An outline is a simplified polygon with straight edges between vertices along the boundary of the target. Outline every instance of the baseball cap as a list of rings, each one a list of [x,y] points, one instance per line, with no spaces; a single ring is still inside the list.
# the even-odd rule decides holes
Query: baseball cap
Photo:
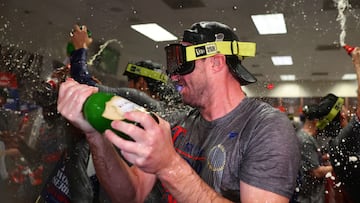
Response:
[[[302,111],[305,117],[306,118],[310,120],[318,119],[319,117],[319,110],[318,110],[319,108],[317,104],[308,104],[310,105],[305,105],[302,109]]]
[[[163,70],[161,65],[150,60],[142,60],[144,61],[139,61],[135,63],[128,63],[123,75],[127,76],[130,79],[136,79],[142,76],[143,77],[147,78],[148,80],[166,83],[168,79],[167,76]]]
[[[217,41],[239,41],[237,36],[230,27],[226,25],[219,22],[213,21],[201,21],[203,22],[198,22],[192,25],[191,28],[184,31],[183,42],[188,42],[194,45]],[[229,65],[231,70],[234,75],[242,85],[246,85],[251,83],[255,83],[257,81],[256,77],[251,74],[241,63],[241,61],[238,56],[234,55],[227,55],[227,62],[231,61]]]
[[[321,100],[319,104],[319,117],[320,119],[317,125],[317,126],[320,130],[325,128],[339,123],[338,119],[337,121],[336,119],[340,112],[344,103],[344,99],[335,95],[331,93],[330,93],[321,99]]]

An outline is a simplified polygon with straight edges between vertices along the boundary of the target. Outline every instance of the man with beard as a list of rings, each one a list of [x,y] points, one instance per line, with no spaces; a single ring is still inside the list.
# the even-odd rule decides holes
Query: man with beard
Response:
[[[92,153],[95,167],[100,183],[114,202],[143,202],[155,184],[160,184],[164,189],[157,202],[209,202],[213,201],[254,202],[288,202],[293,192],[300,161],[299,143],[289,119],[282,113],[268,104],[247,97],[240,86],[256,82],[256,78],[242,66],[240,59],[246,56],[254,56],[255,52],[254,44],[240,42],[229,26],[216,22],[198,22],[184,32],[183,42],[166,47],[167,61],[167,72],[176,84],[184,102],[195,108],[185,119],[180,120],[173,126],[163,119],[159,118],[159,125],[148,113],[136,112],[124,113],[125,119],[139,123],[140,127],[120,120],[112,121],[112,127],[130,136],[136,142],[122,139],[110,130],[106,130],[103,137],[83,118],[82,106],[88,96],[98,91],[98,88],[80,84],[70,79],[61,85],[59,93],[58,111],[75,126],[84,131]],[[119,148],[124,158],[131,163],[131,167],[118,155],[113,145]]]

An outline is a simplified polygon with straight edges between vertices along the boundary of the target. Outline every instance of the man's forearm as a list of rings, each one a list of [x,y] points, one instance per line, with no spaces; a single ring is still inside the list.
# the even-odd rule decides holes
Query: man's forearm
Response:
[[[109,196],[113,202],[136,202],[136,196],[135,177],[131,174],[128,166],[121,158],[111,143],[106,140],[102,135],[98,134],[94,134],[90,135],[88,133],[87,138],[89,143],[97,176],[101,185]]]
[[[86,84],[92,86],[94,86],[97,82],[93,79],[91,74],[89,72],[87,66],[86,57],[87,59],[87,50],[83,48],[73,51],[73,52],[70,58],[71,65],[71,69],[70,71],[71,77],[75,79],[78,82],[82,84]]]
[[[354,67],[357,77],[357,107],[356,114],[359,119],[360,117],[360,63],[356,54],[354,57],[353,55],[353,63]]]
[[[356,111],[356,115],[360,121],[360,74],[357,74],[358,79],[358,83],[357,96],[357,102]]]
[[[184,202],[188,203],[193,202],[231,202],[221,196],[204,182],[188,164],[179,155],[176,159],[172,159],[172,162],[170,167],[163,170],[156,175],[160,180],[164,186],[171,194],[175,198],[177,202]]]
[[[315,177],[320,178],[326,177],[324,176],[328,173],[331,173],[333,170],[332,166],[319,166],[319,167],[313,170],[312,172]]]

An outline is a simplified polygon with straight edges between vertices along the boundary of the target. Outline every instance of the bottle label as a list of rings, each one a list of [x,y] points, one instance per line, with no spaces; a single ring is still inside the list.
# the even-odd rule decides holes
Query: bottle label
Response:
[[[112,120],[123,120],[124,118],[124,113],[134,111],[138,111],[147,112],[145,108],[126,99],[122,97],[118,96],[114,96],[107,102],[106,103],[105,109],[102,115],[105,118]]]

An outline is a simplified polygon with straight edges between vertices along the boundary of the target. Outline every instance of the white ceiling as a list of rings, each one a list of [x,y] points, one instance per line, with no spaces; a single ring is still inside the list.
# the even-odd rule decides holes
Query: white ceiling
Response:
[[[252,41],[257,43],[257,57],[244,60],[244,65],[253,73],[257,75],[259,81],[278,81],[280,74],[295,74],[299,81],[318,80],[339,80],[344,73],[354,73],[350,58],[339,45],[340,23],[337,19],[338,11],[333,5],[333,0],[265,0],[261,1],[239,0],[119,0],[74,0],[70,1],[62,0],[0,0],[0,44],[4,45],[13,44],[22,49],[42,54],[47,58],[63,61],[65,57],[65,49],[72,25],[78,23],[87,25],[93,34],[95,44],[90,50],[90,56],[98,50],[97,44],[101,44],[110,39],[116,39],[121,43],[110,43],[111,47],[119,51],[120,57],[119,73],[121,73],[128,61],[136,61],[144,59],[150,59],[165,64],[164,46],[170,42],[156,43],[136,32],[130,28],[130,24],[155,22],[164,27],[179,37],[181,37],[183,30],[189,27],[194,22],[205,20],[213,20],[225,23],[234,28],[242,41]],[[287,24],[288,34],[259,36],[251,20],[250,14],[283,13]],[[359,0],[348,0],[353,8],[345,10],[346,18],[346,32],[345,43],[352,45],[360,45],[360,34],[359,29],[360,19]],[[293,55],[294,66],[276,67],[272,65],[270,55]],[[177,9],[170,8],[172,3]]]

